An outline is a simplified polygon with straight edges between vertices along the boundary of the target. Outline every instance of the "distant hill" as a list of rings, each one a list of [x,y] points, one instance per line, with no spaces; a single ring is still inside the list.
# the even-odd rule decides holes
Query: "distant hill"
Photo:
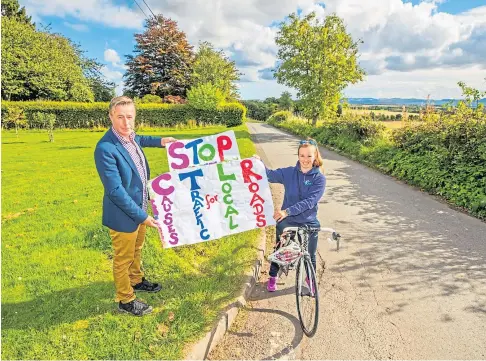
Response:
[[[426,103],[427,101],[426,99],[410,98],[347,98],[348,104],[361,105],[421,105]],[[455,106],[459,100],[457,99],[438,99],[440,100],[431,99],[430,103],[434,105],[442,105],[452,101]],[[479,102],[486,105],[486,98],[482,98]]]

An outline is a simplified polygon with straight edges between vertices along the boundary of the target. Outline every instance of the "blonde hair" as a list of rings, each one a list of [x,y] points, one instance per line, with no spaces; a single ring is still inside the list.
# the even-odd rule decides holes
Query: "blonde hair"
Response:
[[[110,101],[109,108],[109,114],[113,114],[112,113],[117,106],[122,105],[127,105],[131,104],[135,106],[134,101],[130,98],[126,96],[117,96],[119,97],[115,97]]]
[[[315,158],[313,164],[314,167],[319,167],[320,173],[324,173],[323,164],[323,160],[318,147],[317,143],[314,139],[310,138],[307,138],[307,142],[299,144],[298,151],[298,155],[301,148],[303,148],[314,147],[315,151]]]

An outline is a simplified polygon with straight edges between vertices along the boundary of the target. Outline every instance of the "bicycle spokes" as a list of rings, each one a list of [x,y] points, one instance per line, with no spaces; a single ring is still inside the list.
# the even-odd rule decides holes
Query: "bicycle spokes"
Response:
[[[317,329],[318,317],[318,291],[317,284],[313,267],[308,257],[303,257],[299,263],[297,268],[296,283],[296,294],[298,314],[303,331],[306,335],[310,337],[314,335]]]

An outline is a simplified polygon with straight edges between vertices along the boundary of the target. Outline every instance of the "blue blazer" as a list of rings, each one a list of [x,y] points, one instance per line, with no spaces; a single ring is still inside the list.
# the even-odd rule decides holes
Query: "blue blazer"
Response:
[[[110,128],[104,135],[97,144],[94,155],[97,170],[104,187],[102,224],[115,231],[131,233],[135,231],[140,224],[149,216],[142,208],[143,196],[143,184],[135,164],[131,158],[129,153],[123,146],[117,137]],[[140,147],[162,147],[161,142],[161,137],[142,136],[136,135],[135,140]],[[146,159],[147,179],[150,179],[150,169]]]

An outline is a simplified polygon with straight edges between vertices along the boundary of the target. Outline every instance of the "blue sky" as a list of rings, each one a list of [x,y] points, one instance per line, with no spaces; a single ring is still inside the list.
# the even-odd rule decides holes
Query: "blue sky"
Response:
[[[304,14],[314,10],[321,19],[333,11],[343,18],[354,39],[361,38],[364,42],[360,48],[360,63],[367,73],[365,80],[346,89],[344,94],[349,97],[412,97],[425,98],[429,94],[434,99],[459,97],[461,93],[456,83],[461,80],[477,88],[486,89],[486,0],[409,1],[395,0],[375,0],[371,1],[353,0],[281,0],[274,2],[253,0],[145,0],[153,11],[176,20],[192,45],[197,46],[199,41],[209,41],[233,59],[244,76],[239,83],[242,99],[262,99],[269,96],[278,96],[285,90],[295,91],[277,83],[271,76],[270,70],[275,66],[277,48],[274,41],[278,23],[293,11]],[[80,44],[87,54],[105,64],[104,75],[118,85],[118,93],[122,90],[125,56],[132,53],[134,46],[134,34],[143,31],[144,16],[133,0],[19,0],[39,26],[47,26],[54,32],[60,33]],[[150,12],[141,0],[137,0],[146,13]]]

